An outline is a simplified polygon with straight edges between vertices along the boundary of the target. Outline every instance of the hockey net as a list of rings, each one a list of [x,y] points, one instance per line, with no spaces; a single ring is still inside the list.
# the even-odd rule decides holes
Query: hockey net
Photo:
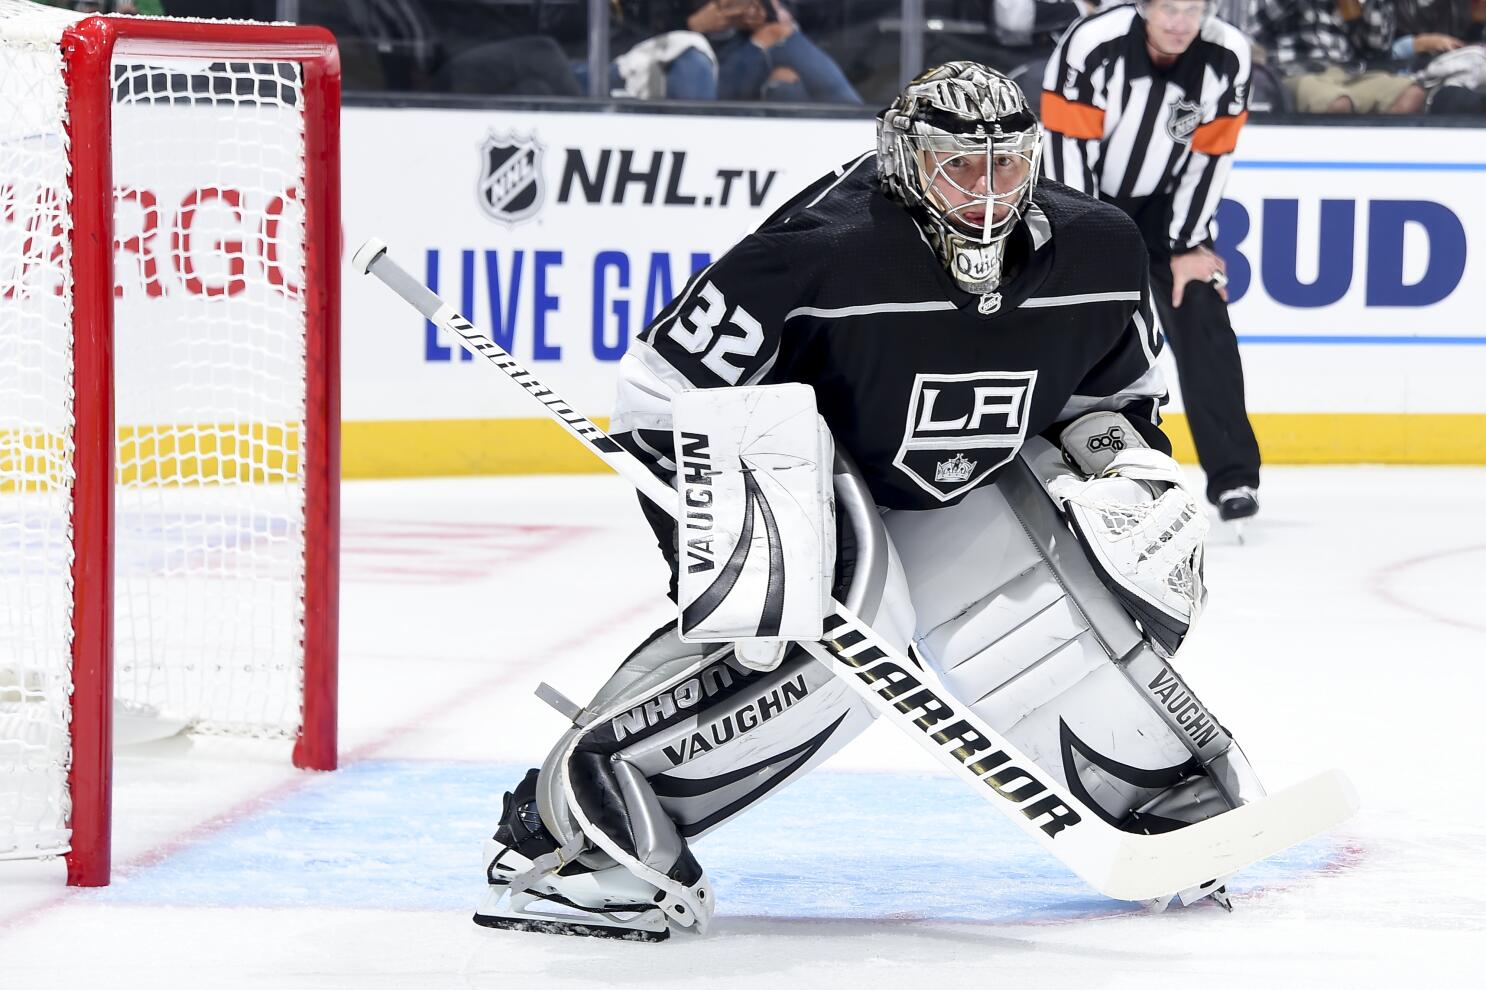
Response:
[[[18,0],[0,0],[0,859],[69,854],[74,882],[106,882],[110,722],[116,710],[200,732],[294,739],[296,764],[334,767],[334,696],[336,384],[336,69],[333,43],[315,29],[132,18],[80,18]],[[102,880],[93,860],[102,827]]]

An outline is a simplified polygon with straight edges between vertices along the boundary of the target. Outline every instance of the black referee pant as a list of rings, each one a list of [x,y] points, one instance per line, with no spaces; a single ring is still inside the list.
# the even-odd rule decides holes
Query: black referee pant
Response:
[[[1260,452],[1246,412],[1243,372],[1235,334],[1232,328],[1226,303],[1209,283],[1188,282],[1181,307],[1172,307],[1173,280],[1168,258],[1156,256],[1151,260],[1151,294],[1177,365],[1183,399],[1198,458],[1207,477],[1206,496],[1215,505],[1221,493],[1238,486],[1259,486]]]

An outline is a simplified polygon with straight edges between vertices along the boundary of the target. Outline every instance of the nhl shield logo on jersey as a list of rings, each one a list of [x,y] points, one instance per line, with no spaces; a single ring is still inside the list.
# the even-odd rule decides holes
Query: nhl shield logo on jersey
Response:
[[[909,401],[904,438],[893,463],[920,487],[946,502],[964,493],[996,469],[1010,461],[1025,439],[1037,371],[979,372],[957,375],[917,375]]]
[[[481,147],[481,171],[477,184],[477,201],[484,212],[494,220],[507,224],[514,224],[532,218],[541,207],[545,193],[542,167],[543,147],[532,136],[524,139],[491,133]]]
[[[1195,131],[1201,123],[1202,109],[1199,103],[1178,99],[1169,104],[1166,128],[1168,136],[1176,143],[1189,144]]]

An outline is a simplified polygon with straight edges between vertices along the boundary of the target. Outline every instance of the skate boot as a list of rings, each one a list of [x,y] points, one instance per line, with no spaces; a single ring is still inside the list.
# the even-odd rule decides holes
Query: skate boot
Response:
[[[535,797],[537,770],[533,769],[504,803],[501,823],[485,847],[486,877],[491,889],[472,919],[483,927],[660,942],[669,936],[669,923],[654,900],[657,890],[617,864],[597,870],[577,860],[584,848],[561,849],[540,818]]]
[[[1231,526],[1239,543],[1245,542],[1245,531],[1246,521],[1256,515],[1259,508],[1256,489],[1250,486],[1241,486],[1223,491],[1218,497],[1217,505],[1220,519]]]

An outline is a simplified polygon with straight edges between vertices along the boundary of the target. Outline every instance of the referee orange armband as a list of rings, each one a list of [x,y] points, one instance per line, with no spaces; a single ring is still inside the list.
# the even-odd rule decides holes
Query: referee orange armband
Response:
[[[1041,107],[1043,123],[1047,129],[1069,138],[1080,139],[1101,139],[1103,135],[1105,111],[1100,108],[1066,99],[1054,91],[1044,90]]]
[[[1218,156],[1231,153],[1236,147],[1239,132],[1248,115],[1246,110],[1236,116],[1221,116],[1199,126],[1193,134],[1191,146],[1193,151],[1212,156]]]

